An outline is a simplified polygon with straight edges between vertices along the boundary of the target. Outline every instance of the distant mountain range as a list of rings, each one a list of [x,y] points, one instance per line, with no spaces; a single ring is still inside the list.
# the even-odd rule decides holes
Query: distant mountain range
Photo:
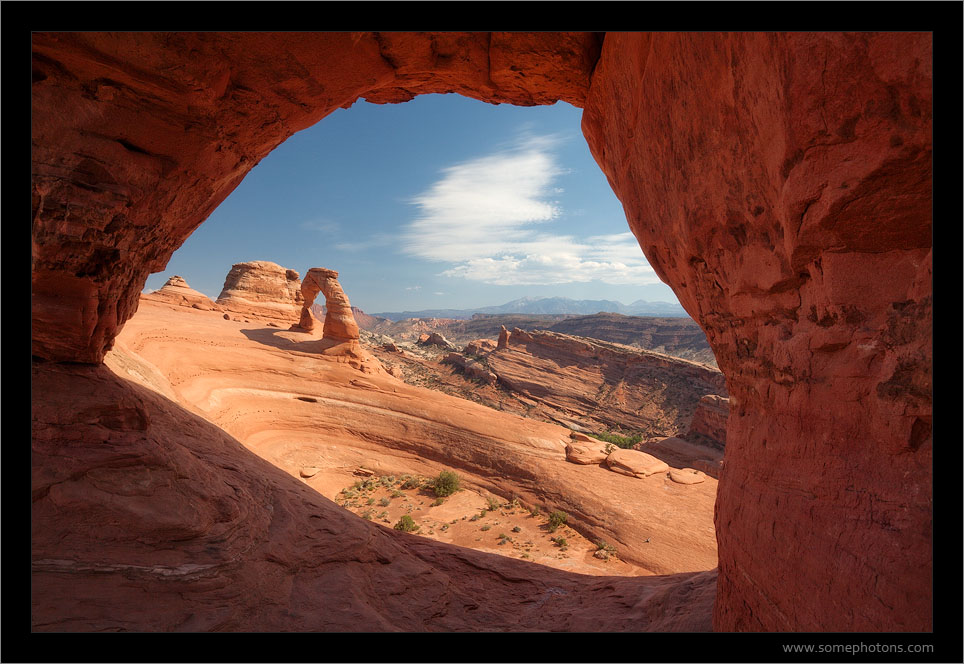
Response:
[[[397,321],[412,318],[439,318],[468,319],[477,314],[555,314],[588,315],[603,312],[637,316],[686,317],[687,313],[678,303],[656,302],[638,300],[628,305],[609,300],[577,300],[561,297],[524,297],[501,305],[467,309],[437,309],[397,312],[383,312],[370,315]]]

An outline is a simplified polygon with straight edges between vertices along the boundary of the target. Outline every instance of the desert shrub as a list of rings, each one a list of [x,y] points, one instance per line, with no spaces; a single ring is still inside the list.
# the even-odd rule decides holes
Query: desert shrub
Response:
[[[419,527],[409,515],[403,515],[395,525],[393,529],[405,532],[413,532],[419,528]]]
[[[483,531],[488,531],[491,527],[491,526],[487,524],[488,525],[483,525],[480,530]]]
[[[625,436],[618,434],[609,432],[593,433],[592,436],[600,440],[614,444],[620,448],[629,449],[636,444],[641,442],[643,437],[641,433]]]
[[[514,528],[513,526],[512,532],[518,533],[521,532],[521,528],[519,526],[515,526]]]
[[[390,505],[391,501],[389,497],[384,497],[379,500],[380,507],[381,506],[386,507]]]
[[[604,447],[604,453],[607,455],[611,454],[612,452],[616,447],[613,443],[607,443]]]
[[[391,498],[405,497],[405,495],[402,491],[398,490],[394,490],[391,494]]]
[[[561,526],[567,522],[568,515],[564,512],[556,510],[549,514],[548,529],[549,532],[554,532]]]
[[[551,541],[557,546],[561,548],[565,547],[569,544],[566,539],[562,537],[558,537],[556,538],[551,538]]]
[[[596,546],[598,551],[603,551],[611,555],[615,555],[617,551],[616,547],[600,539],[595,541],[594,543]]]
[[[375,503],[375,499],[373,498],[368,498],[366,501],[366,505],[371,505]]]
[[[493,511],[499,508],[501,504],[499,500],[494,497],[487,497],[487,510]]]
[[[401,489],[417,489],[421,487],[423,483],[422,478],[414,477],[406,475],[402,476],[402,480]]]
[[[438,477],[433,480],[432,488],[437,497],[446,497],[451,495],[460,490],[460,479],[459,475],[451,471],[441,471]]]
[[[438,506],[444,503],[444,498],[440,497],[434,500],[431,504],[431,506]]]

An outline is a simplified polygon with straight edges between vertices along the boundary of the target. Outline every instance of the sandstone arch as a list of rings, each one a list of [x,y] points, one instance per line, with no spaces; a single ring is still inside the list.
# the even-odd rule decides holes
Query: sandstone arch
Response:
[[[400,102],[422,93],[455,92],[486,101],[530,105],[564,100],[584,108],[583,129],[590,147],[626,210],[628,221],[649,261],[706,331],[729,385],[731,417],[716,514],[720,567],[714,626],[723,630],[928,630],[931,626],[931,36],[900,34],[452,33],[58,34],[33,35],[32,323],[34,357],[56,362],[99,363],[121,325],[134,313],[140,288],[260,159],[289,136],[362,97],[375,102]]]

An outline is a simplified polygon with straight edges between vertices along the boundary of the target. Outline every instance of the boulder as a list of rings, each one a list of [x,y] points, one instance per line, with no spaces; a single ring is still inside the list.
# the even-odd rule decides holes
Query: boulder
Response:
[[[419,335],[419,344],[424,345],[434,345],[447,350],[454,350],[455,346],[450,342],[439,332],[433,332],[426,337],[424,341],[422,339],[424,335]]]
[[[606,463],[609,469],[621,474],[642,478],[658,473],[669,471],[669,465],[651,455],[635,450],[616,448],[606,457]]]
[[[570,462],[583,465],[587,465],[600,464],[607,459],[607,455],[604,444],[595,445],[591,443],[573,441],[566,444],[566,459]]]
[[[704,482],[706,478],[706,474],[702,471],[691,468],[678,469],[672,468],[669,471],[669,476],[672,481],[681,484],[696,484]]]

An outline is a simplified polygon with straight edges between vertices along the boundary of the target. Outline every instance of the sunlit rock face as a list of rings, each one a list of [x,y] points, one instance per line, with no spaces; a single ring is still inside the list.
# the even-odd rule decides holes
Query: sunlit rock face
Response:
[[[652,265],[707,333],[730,393],[726,455],[720,479],[716,521],[721,564],[714,628],[721,630],[931,630],[932,441],[931,436],[931,39],[925,34],[620,34],[607,34],[586,107],[582,126],[592,151],[623,204],[631,227]]]
[[[290,323],[297,321],[302,305],[301,283],[298,272],[268,261],[250,261],[233,265],[227,276],[217,302],[222,308],[242,314],[284,321]]]
[[[307,273],[301,285],[301,291],[303,299],[300,327],[311,331],[314,326],[311,308],[319,292],[325,297],[325,314],[323,330],[323,338],[339,342],[359,341],[359,328],[355,320],[353,311],[348,298],[337,279],[338,272],[324,268],[311,268]]]
[[[148,274],[162,270],[172,254],[261,158],[291,135],[358,99],[395,103],[423,93],[455,92],[486,101],[530,105],[565,100],[585,109],[582,131],[626,211],[629,224],[650,262],[705,331],[728,383],[730,414],[716,516],[720,560],[714,624],[718,630],[930,630],[932,624],[931,511],[931,37],[923,34],[729,34],[621,33],[611,34],[371,33],[37,33],[32,36],[32,353],[48,361],[100,363],[122,324],[133,314]],[[45,558],[62,560],[66,543],[45,532]],[[86,429],[80,420],[61,423],[60,445]],[[63,503],[62,510],[83,511],[81,502]],[[67,543],[83,549],[83,535]],[[355,573],[371,579],[363,563]]]

